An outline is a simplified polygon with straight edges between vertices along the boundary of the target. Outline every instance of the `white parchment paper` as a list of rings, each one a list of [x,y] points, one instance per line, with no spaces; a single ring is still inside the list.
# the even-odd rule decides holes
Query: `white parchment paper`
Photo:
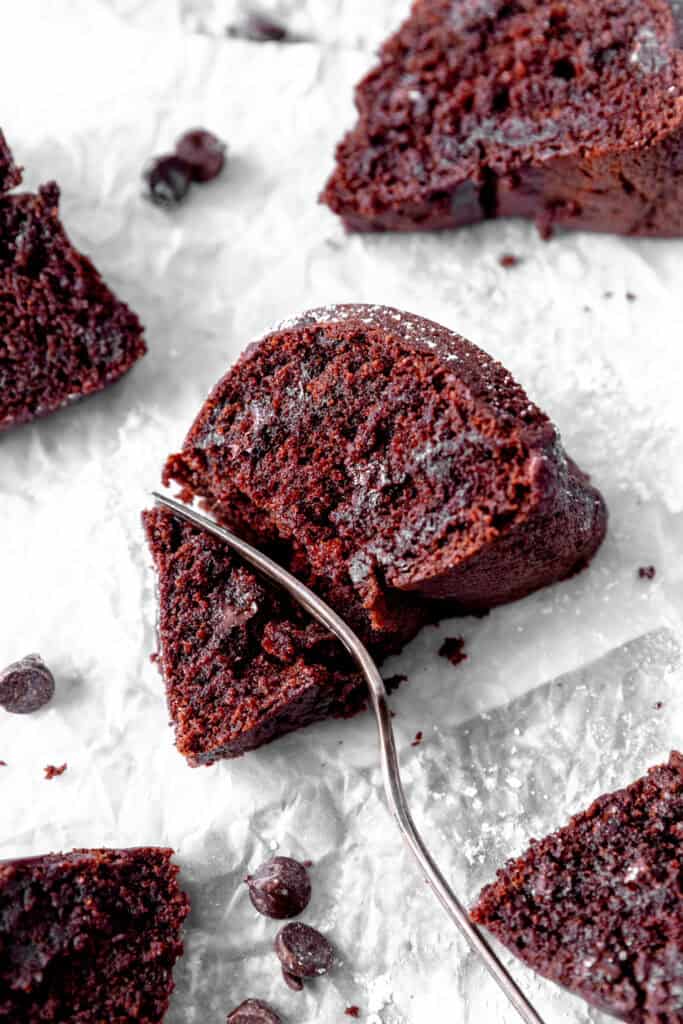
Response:
[[[342,301],[386,302],[443,321],[500,358],[559,424],[568,450],[602,488],[611,512],[609,537],[589,572],[480,619],[465,619],[426,630],[387,670],[410,676],[392,702],[408,791],[416,816],[458,891],[469,900],[502,862],[601,792],[632,780],[683,742],[680,650],[683,639],[683,313],[681,301],[683,242],[630,240],[577,234],[542,243],[529,224],[502,221],[442,235],[345,237],[332,215],[314,201],[331,166],[332,147],[352,117],[352,86],[371,62],[371,50],[408,5],[394,0],[294,0],[270,6],[310,39],[298,45],[256,44],[227,39],[222,30],[236,6],[216,0],[27,0],[4,13],[0,48],[0,121],[31,186],[56,177],[63,189],[63,218],[72,236],[146,323],[150,353],[125,380],[105,394],[0,438],[0,663],[39,650],[57,675],[57,697],[44,712],[25,718],[0,713],[1,857],[91,845],[173,845],[194,904],[168,1024],[222,1024],[229,1009],[248,995],[269,999],[290,1024],[334,1024],[355,1004],[368,1024],[485,1024],[515,1020],[415,873],[384,810],[370,717],[308,729],[236,762],[191,770],[173,748],[160,678],[148,658],[155,645],[153,581],[138,519],[167,454],[176,449],[208,390],[249,340],[277,319],[313,305]],[[343,964],[298,995],[285,989],[270,949],[276,925],[254,914],[240,879],[275,851],[313,860],[314,898],[304,918],[331,935]],[[167,214],[141,199],[141,168],[185,129],[206,125],[229,142],[231,162],[221,179],[194,192],[182,209]],[[603,1019],[516,964],[514,970],[552,1023]],[[455,668],[436,654],[444,636],[464,635],[469,660]],[[42,768],[67,761],[67,773],[47,782]],[[522,258],[513,270],[498,265],[504,251]],[[638,579],[639,565],[658,569],[653,581]]]

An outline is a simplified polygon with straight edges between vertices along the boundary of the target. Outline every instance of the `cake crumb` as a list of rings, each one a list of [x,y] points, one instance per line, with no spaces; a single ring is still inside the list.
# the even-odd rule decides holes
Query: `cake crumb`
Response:
[[[65,763],[60,766],[49,765],[45,767],[44,771],[46,780],[50,780],[63,774],[67,769],[67,763]]]
[[[384,679],[384,684],[388,694],[393,693],[401,683],[407,680],[407,676],[403,674],[396,674]]]
[[[356,1005],[352,1005],[346,1008],[345,1013],[348,1016],[356,1019],[360,1017],[360,1008]]]
[[[463,637],[447,637],[444,641],[439,650],[439,655],[449,660],[453,666],[456,666],[468,658],[464,651],[464,646],[465,642]]]
[[[656,575],[656,570],[655,566],[652,565],[648,566],[643,566],[639,567],[638,572],[639,578],[644,579],[654,579]]]
[[[521,263],[521,259],[516,255],[512,253],[508,252],[501,254],[498,261],[501,267],[508,269],[513,268]]]
[[[411,746],[416,747],[420,745],[422,741],[423,737],[423,731],[418,731],[415,736],[414,740],[412,741]]]
[[[626,297],[627,301],[632,302],[636,301],[637,297],[635,293],[628,291],[626,293]]]
[[[664,705],[662,701],[657,701],[654,705],[654,709],[656,710],[660,710],[662,709]]]
[[[0,760],[0,767],[4,767],[8,766],[6,761],[2,760]]]
[[[309,859],[308,859],[301,862],[304,867],[308,869],[312,867],[313,865],[313,861]]]

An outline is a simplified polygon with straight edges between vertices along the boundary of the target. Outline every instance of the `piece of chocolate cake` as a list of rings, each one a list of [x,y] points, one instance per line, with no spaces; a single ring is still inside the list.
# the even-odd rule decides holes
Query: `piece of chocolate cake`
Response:
[[[173,987],[172,969],[183,948],[180,931],[189,910],[189,900],[179,889],[170,850],[153,848],[84,850],[0,862],[0,1020],[9,1024],[129,1024],[159,1024],[163,1019]]]
[[[415,0],[410,17],[382,47],[379,63],[356,87],[357,123],[338,146],[336,168],[321,197],[351,230],[408,230],[456,227],[499,215],[534,218],[544,236],[556,225],[624,234],[674,236],[683,235],[683,5],[675,0]]]
[[[193,766],[213,763],[217,758],[234,757],[295,729],[331,715],[349,716],[365,705],[366,687],[340,644],[281,589],[261,578],[221,541],[179,520],[166,510],[156,509],[142,515],[158,578],[159,614],[159,663],[166,685],[168,706],[175,729],[177,748]]]
[[[0,197],[0,408],[0,431],[53,411],[81,397],[97,392],[121,377],[146,351],[142,328],[136,315],[110,291],[89,259],[73,247],[58,217],[59,188],[52,182],[40,188],[38,194],[22,193]],[[3,164],[0,138],[0,177]],[[10,182],[18,179],[10,171]]]
[[[181,483],[186,499],[198,495],[218,518],[263,546],[331,604],[358,633],[379,661],[400,649],[424,623],[448,612],[480,612],[569,575],[588,563],[603,538],[607,512],[600,496],[564,453],[555,428],[502,367],[474,345],[428,320],[379,306],[342,306],[312,311],[280,327],[250,347],[214,389],[189,432],[181,453],[168,459],[164,477]],[[227,551],[217,560],[216,542],[176,529],[158,515],[146,524],[161,582],[161,664],[181,750],[195,763],[218,752],[237,753],[317,717],[356,709],[360,699],[341,650],[321,637],[312,653],[303,639],[321,633],[284,599],[254,580]],[[283,619],[294,622],[287,680],[262,658],[263,636]],[[250,604],[250,588],[257,586],[256,615],[235,627],[233,604]],[[234,596],[231,581],[244,577],[245,593]],[[330,665],[340,665],[340,677],[330,675]]]
[[[0,132],[0,195],[16,186],[21,181],[21,172],[15,163],[12,154],[1,129]]]
[[[486,927],[527,965],[608,1013],[633,1024],[682,1024],[683,1012],[683,755],[673,752],[668,764],[650,769],[647,775],[623,790],[598,798],[586,812],[576,815],[566,827],[541,841],[534,841],[527,853],[499,870],[497,880],[483,890],[471,915],[475,922]]]
[[[386,307],[347,305],[314,310],[281,326],[253,345],[215,387],[188,434],[181,453],[168,459],[163,479],[182,484],[186,496],[199,495],[219,518],[268,546],[345,615],[351,614],[363,635],[374,644],[393,629],[399,634],[418,625],[425,598],[447,599],[459,612],[480,612],[572,574],[592,557],[605,532],[605,507],[599,494],[566,456],[554,426],[501,365],[471,343],[431,321]]]

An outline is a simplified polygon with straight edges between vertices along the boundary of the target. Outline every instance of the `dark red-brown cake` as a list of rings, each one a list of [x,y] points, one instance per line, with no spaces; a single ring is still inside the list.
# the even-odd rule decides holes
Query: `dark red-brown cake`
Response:
[[[170,850],[151,848],[112,850],[79,850],[0,863],[0,1021],[10,1024],[157,1024],[163,1020],[173,986],[172,972],[175,961],[182,954],[181,927],[189,910],[189,900],[179,889]]]
[[[291,730],[332,715],[350,715],[364,706],[366,689],[340,645],[281,590],[258,576],[221,541],[188,525],[164,510],[145,511],[144,522],[158,577],[160,667],[166,682],[168,706],[175,727],[177,748],[192,765],[210,764],[218,758],[237,756]]]
[[[20,169],[16,165],[2,130],[0,130],[0,195],[19,184],[21,177]]]
[[[55,410],[80,397],[97,392],[121,377],[146,351],[142,328],[135,314],[110,291],[89,259],[74,249],[60,221],[58,212],[59,190],[54,183],[43,186],[37,194],[12,194],[0,198],[0,431]],[[2,142],[0,137],[0,185],[3,173]],[[17,181],[11,171],[4,187]]]
[[[447,611],[480,612],[567,576],[586,564],[602,541],[607,517],[600,495],[564,453],[555,428],[502,367],[475,346],[435,323],[391,309],[373,306],[342,306],[310,311],[252,345],[215,388],[199,414],[180,453],[167,460],[164,482],[180,482],[186,498],[199,495],[218,518],[260,543],[327,600],[353,626],[379,660],[401,648],[425,622]],[[211,587],[197,574],[193,580],[197,592],[183,613],[182,626],[192,634],[201,620],[221,616]],[[174,647],[180,659],[172,664],[168,654],[161,661],[178,727],[173,695],[180,673],[197,674],[192,656],[183,666],[184,647]],[[162,647],[165,609],[172,584],[162,588]],[[198,694],[184,711],[203,715]],[[202,593],[205,598],[200,615],[192,613]],[[248,703],[248,722],[253,721],[254,706]],[[298,724],[298,712],[292,707],[292,725]],[[210,644],[204,660],[211,668]]]
[[[544,235],[555,225],[627,234],[675,236],[683,234],[683,12],[680,0],[415,0],[410,17],[382,47],[379,63],[356,87],[357,123],[338,146],[336,168],[322,197],[350,230],[406,230],[455,227],[495,216],[534,217]]]
[[[587,811],[574,817],[565,828],[539,842],[535,840],[526,854],[502,868],[495,883],[484,889],[472,913],[473,921],[486,927],[529,966],[603,1010],[633,1024],[680,1024],[683,1020],[683,755],[674,752],[668,764],[650,769],[647,775],[621,791],[598,798]]]

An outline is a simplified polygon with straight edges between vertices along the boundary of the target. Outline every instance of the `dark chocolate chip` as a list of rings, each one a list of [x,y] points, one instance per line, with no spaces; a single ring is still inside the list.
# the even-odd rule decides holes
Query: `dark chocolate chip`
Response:
[[[247,999],[227,1015],[227,1024],[282,1024],[281,1018],[265,1003],[257,999]]]
[[[192,180],[199,182],[207,182],[217,177],[225,164],[226,146],[219,138],[212,133],[203,129],[196,129],[187,132],[176,142],[176,154],[190,169]]]
[[[292,974],[283,968],[282,971],[283,978],[287,986],[294,991],[300,991],[304,988],[304,983],[302,978]]]
[[[38,655],[30,655],[10,665],[0,673],[0,705],[8,712],[19,714],[27,714],[37,711],[50,701],[54,693],[55,687],[53,675]]]
[[[333,966],[334,954],[331,945],[322,934],[310,926],[297,922],[285,926],[279,931],[275,941],[275,951],[285,971],[298,977],[312,977],[324,974]]]
[[[187,194],[191,181],[192,172],[188,164],[177,155],[173,154],[160,157],[155,159],[145,173],[145,179],[148,186],[149,196],[154,203],[161,206],[170,207],[181,202]]]
[[[239,38],[255,42],[280,42],[285,40],[288,35],[287,30],[282,24],[267,16],[254,11],[246,14],[240,21],[228,28],[228,34],[235,38]]]
[[[258,912],[274,919],[285,919],[294,917],[301,913],[309,903],[311,895],[311,885],[308,873],[304,866],[292,858],[278,856],[267,861],[245,880],[249,888],[249,892],[252,903]]]

